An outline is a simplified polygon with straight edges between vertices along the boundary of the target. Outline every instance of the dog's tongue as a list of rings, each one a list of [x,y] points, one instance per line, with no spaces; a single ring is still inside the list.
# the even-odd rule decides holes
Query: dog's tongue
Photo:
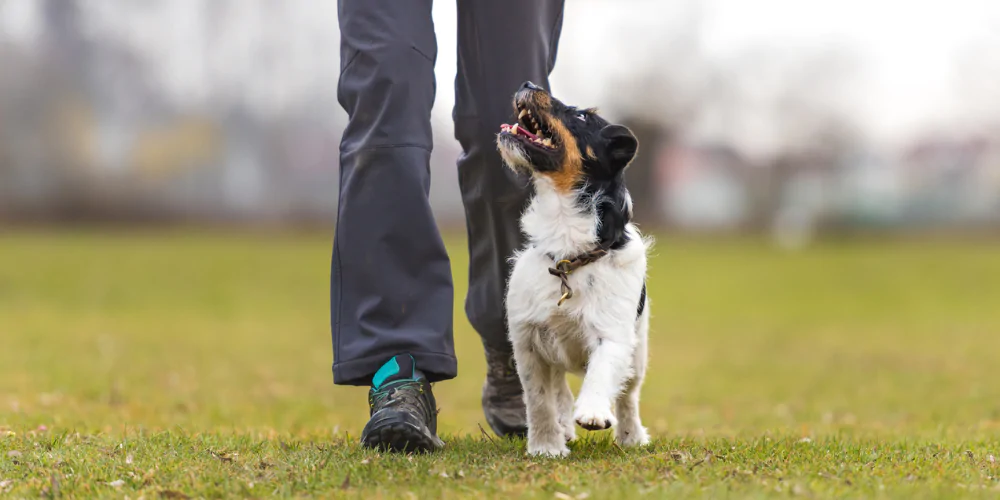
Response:
[[[514,135],[522,134],[532,139],[540,139],[536,135],[530,132],[526,129],[517,124],[513,125],[505,124],[501,124],[501,131],[506,131]]]

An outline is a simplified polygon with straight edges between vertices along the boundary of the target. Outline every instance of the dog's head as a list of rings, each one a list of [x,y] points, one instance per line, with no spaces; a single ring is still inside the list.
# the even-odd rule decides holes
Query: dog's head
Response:
[[[632,132],[625,126],[610,123],[591,108],[583,109],[563,103],[545,90],[526,81],[514,95],[513,104],[517,118],[514,125],[503,124],[497,138],[497,146],[507,166],[515,171],[530,174],[536,185],[543,179],[551,188],[546,195],[573,197],[581,209],[581,213],[594,218],[601,246],[613,249],[618,248],[628,241],[626,228],[632,217],[632,204],[624,180],[624,172],[637,153],[638,141]]]
[[[626,126],[609,123],[592,108],[582,109],[563,103],[545,90],[526,81],[514,95],[513,105],[518,118],[513,125],[503,124],[497,138],[498,149],[508,167],[517,171],[548,177],[556,189],[563,192],[569,192],[583,185],[619,179],[636,154],[639,142]]]

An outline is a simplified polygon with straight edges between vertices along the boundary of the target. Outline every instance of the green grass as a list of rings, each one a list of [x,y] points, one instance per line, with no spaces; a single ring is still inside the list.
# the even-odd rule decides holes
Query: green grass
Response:
[[[479,395],[485,368],[479,341],[463,316],[465,241],[449,238],[456,279],[456,339],[460,377],[436,386],[445,452],[428,456],[396,456],[363,451],[355,443],[368,415],[364,388],[333,387],[328,317],[329,235],[246,234],[20,231],[0,233],[0,496],[215,497],[297,496],[378,498],[503,497],[575,498],[654,497],[913,497],[1000,496],[1000,243],[942,242],[829,242],[799,253],[784,253],[758,241],[694,241],[660,236],[651,265],[650,293],[653,303],[650,376],[643,390],[642,415],[656,442],[646,451],[621,450],[608,441],[608,432],[583,433],[569,460],[528,459],[522,441],[501,441],[484,434]]]

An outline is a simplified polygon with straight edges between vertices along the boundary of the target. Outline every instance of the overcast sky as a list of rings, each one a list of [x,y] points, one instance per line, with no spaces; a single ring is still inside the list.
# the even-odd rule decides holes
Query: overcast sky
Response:
[[[805,53],[828,47],[851,48],[863,57],[864,73],[844,92],[859,123],[875,138],[890,139],[918,132],[929,125],[946,124],[973,108],[954,70],[955,57],[972,44],[994,49],[985,53],[983,67],[1000,68],[1000,1],[986,0],[702,0],[704,19],[701,47],[711,60],[724,61],[753,47],[772,47]],[[338,63],[335,1],[285,0],[277,13],[249,0],[239,0],[249,7],[230,15],[220,33],[205,32],[204,0],[169,0],[150,10],[127,5],[127,0],[88,0],[85,4],[96,20],[93,31],[139,45],[156,61],[164,87],[179,99],[200,100],[221,88],[244,93],[255,102],[279,106],[318,88],[334,97]],[[553,79],[554,89],[571,101],[601,106],[618,79],[634,74],[640,62],[650,63],[665,45],[685,3],[678,0],[568,0],[560,55]],[[438,94],[434,114],[440,126],[450,126],[455,60],[455,3],[438,0],[433,13],[438,31]],[[0,0],[0,37],[30,46],[35,30],[34,0]],[[246,49],[257,39],[280,39],[281,63],[260,77],[259,55]],[[217,36],[217,48],[209,55],[203,50],[208,36]]]
[[[844,89],[861,123],[877,138],[889,139],[917,132],[931,124],[952,121],[978,104],[968,100],[960,75],[953,70],[958,57],[971,46],[993,49],[983,57],[992,61],[994,72],[983,72],[1000,81],[1000,3],[995,0],[702,0],[705,11],[701,46],[710,59],[723,60],[753,47],[772,47],[805,53],[831,47],[849,48],[862,58],[864,70],[853,87]],[[656,51],[653,30],[629,30],[637,20],[647,27],[665,25],[678,2],[650,0],[610,2],[595,0],[582,0],[570,6],[565,35],[568,42],[553,80],[581,98],[598,95],[601,78],[559,78],[596,61],[586,53],[602,51],[617,60],[623,52]],[[628,71],[614,62],[605,64],[600,75]],[[642,16],[630,16],[631,9],[642,11]],[[625,37],[619,45],[607,41]],[[631,53],[632,58],[642,58],[642,54]]]

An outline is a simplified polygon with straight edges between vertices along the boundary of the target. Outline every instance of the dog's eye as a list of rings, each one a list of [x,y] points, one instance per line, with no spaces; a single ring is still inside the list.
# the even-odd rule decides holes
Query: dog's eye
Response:
[[[582,113],[582,112],[577,115],[577,118],[582,121],[586,122],[586,113]]]

